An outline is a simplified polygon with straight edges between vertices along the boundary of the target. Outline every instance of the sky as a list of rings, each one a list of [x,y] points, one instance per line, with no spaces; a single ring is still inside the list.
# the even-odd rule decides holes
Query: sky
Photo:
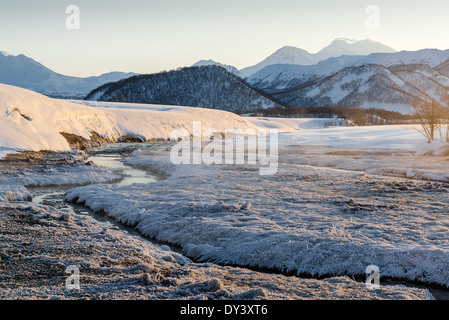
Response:
[[[221,1],[207,0],[40,0],[0,0],[0,51],[5,51],[15,55],[24,54],[61,74],[84,77],[115,71],[143,73],[152,73],[191,65],[201,59],[211,59],[240,69],[258,63],[280,48],[287,45],[302,48],[312,53],[317,52],[335,39],[341,37],[359,40],[368,39],[379,41],[398,50],[417,50],[425,48],[449,49],[449,0],[408,1],[360,0],[233,0]],[[66,21],[74,22],[72,12],[66,13],[66,8],[71,5],[79,7],[79,29],[67,28]],[[378,10],[377,24],[366,23],[375,17],[372,11],[367,13],[367,6],[375,6]]]

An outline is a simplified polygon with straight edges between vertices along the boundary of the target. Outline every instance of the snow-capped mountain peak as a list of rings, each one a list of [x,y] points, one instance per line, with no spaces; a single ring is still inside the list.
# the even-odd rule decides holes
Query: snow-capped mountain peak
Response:
[[[232,73],[240,77],[242,77],[242,75],[236,67],[230,65],[226,65],[215,61],[211,59],[207,59],[209,60],[201,60],[192,65],[192,67],[210,66],[211,65],[219,66],[225,68],[227,71]]]
[[[198,66],[215,65],[223,66],[224,65],[211,59],[207,59],[209,60],[201,60],[192,65],[192,67]]]
[[[290,46],[286,46],[281,48],[261,62],[253,66],[240,70],[246,77],[250,76],[269,65],[280,64],[293,64],[305,66],[310,65],[314,65],[324,60],[334,57],[339,57],[345,55],[368,55],[374,53],[393,53],[397,51],[392,48],[376,41],[370,39],[362,40],[357,40],[345,38],[338,38],[334,40],[327,46],[315,54],[310,53],[306,50]]]
[[[265,60],[281,64],[302,64],[307,65],[315,62],[311,54],[307,51],[303,49],[291,46],[284,46],[269,57]]]
[[[278,50],[261,62],[253,66],[242,69],[240,72],[246,76],[249,76],[270,65],[279,64],[287,64],[310,65],[317,64],[318,60],[314,56],[314,55],[303,49],[291,46],[284,46]]]
[[[379,42],[369,39],[361,40],[359,41],[351,39],[343,38],[337,38],[326,47],[319,51],[316,55],[320,61],[325,60],[329,58],[335,57],[339,57],[343,55],[368,55],[374,53],[393,53],[397,51],[392,48]]]

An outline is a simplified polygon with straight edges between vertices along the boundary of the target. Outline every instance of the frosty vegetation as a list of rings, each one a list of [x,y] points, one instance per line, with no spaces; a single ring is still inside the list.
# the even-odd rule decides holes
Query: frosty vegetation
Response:
[[[262,268],[315,276],[342,275],[361,275],[370,263],[379,266],[383,276],[449,285],[448,267],[449,245],[446,238],[446,232],[449,222],[446,218],[447,198],[440,196],[449,193],[449,184],[419,180],[413,181],[397,177],[346,171],[325,170],[300,163],[323,159],[317,156],[311,157],[300,148],[289,148],[282,149],[278,174],[261,178],[252,166],[173,166],[171,170],[168,154],[142,155],[128,159],[129,164],[160,170],[170,170],[171,178],[151,185],[134,185],[127,187],[105,186],[89,186],[70,190],[65,199],[83,204],[96,211],[102,210],[122,223],[134,227],[145,235],[181,246],[187,256],[200,261],[211,261],[223,264]],[[376,163],[394,155],[390,152],[362,155]],[[342,163],[359,153],[356,149],[354,153],[342,154]]]
[[[30,203],[30,195],[24,184],[30,184],[34,180],[43,185],[69,183],[98,183],[100,175],[114,179],[114,175],[106,169],[87,163],[82,153],[48,154],[35,153],[31,156],[19,154],[1,161],[2,181],[0,192],[0,224],[2,232],[2,246],[0,250],[0,299],[109,299],[208,299],[245,300],[292,299],[433,299],[432,295],[426,290],[396,286],[383,286],[377,290],[370,290],[362,283],[345,276],[328,278],[322,280],[308,279],[258,272],[243,268],[221,266],[211,263],[197,263],[163,245],[157,245],[142,238],[130,235],[126,231],[109,229],[90,216],[78,214],[71,210]],[[70,288],[65,285],[74,266],[79,270],[79,288]],[[107,191],[115,185],[96,184],[92,189]],[[195,209],[189,200],[186,204],[187,216]],[[223,211],[223,206],[210,206],[211,212]],[[141,185],[140,190],[149,188],[157,190],[159,186]],[[22,177],[24,167],[31,181]],[[224,211],[236,212],[237,207],[231,206]],[[248,205],[237,210],[252,210]],[[161,170],[170,167],[163,165],[157,167]],[[108,198],[103,204],[113,203]],[[98,201],[104,195],[100,191]],[[158,163],[163,164],[159,159],[153,159]],[[133,157],[134,161],[140,161],[138,157]]]

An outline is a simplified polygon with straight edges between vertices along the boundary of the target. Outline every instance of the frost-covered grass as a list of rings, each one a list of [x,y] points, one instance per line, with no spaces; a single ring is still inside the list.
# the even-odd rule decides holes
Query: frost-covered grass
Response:
[[[77,214],[70,209],[62,209],[28,202],[30,195],[24,184],[44,184],[58,185],[66,183],[95,183],[115,177],[112,171],[93,165],[88,165],[83,152],[59,153],[22,153],[8,156],[0,165],[2,183],[0,187],[0,223],[1,229],[0,268],[5,271],[0,274],[0,299],[225,299],[229,300],[288,299],[433,299],[432,295],[426,290],[396,286],[383,286],[377,290],[369,290],[363,283],[357,282],[348,277],[334,277],[322,280],[306,279],[258,272],[243,268],[221,266],[209,263],[197,263],[165,246],[157,245],[123,231],[109,229],[91,216]],[[231,212],[251,210],[251,204],[233,205],[204,203],[201,209],[214,212]],[[143,156],[140,151],[133,154],[139,156],[128,159],[164,171],[171,169],[169,163]],[[77,266],[80,271],[80,289],[68,290],[65,286],[68,274],[65,269],[70,266]],[[185,171],[180,170],[178,174],[173,174],[167,181],[186,178]],[[188,171],[193,176],[205,172],[203,167]],[[158,183],[145,185],[140,188],[158,190]],[[95,188],[97,192],[107,186],[98,183]],[[104,198],[102,206],[116,203]],[[185,202],[186,207],[192,209],[191,202]],[[99,199],[105,194],[99,193]]]
[[[328,149],[310,155],[299,147],[285,147],[280,152],[280,163],[277,175],[261,177],[256,168],[249,166],[170,166],[168,154],[163,152],[146,156],[140,155],[129,159],[127,163],[173,173],[169,179],[151,184],[124,187],[99,185],[76,188],[67,193],[66,200],[82,202],[93,210],[103,210],[120,222],[134,227],[145,235],[181,246],[186,255],[195,259],[249,267],[260,267],[315,276],[332,275],[363,275],[367,266],[373,264],[379,266],[383,276],[449,285],[449,242],[447,238],[449,220],[447,216],[449,185],[441,182],[432,182],[358,172],[324,169],[301,165],[301,162],[326,160]],[[386,153],[379,159],[368,152],[357,154],[343,152],[339,162],[344,163],[358,160],[362,163],[379,160],[401,169],[401,154]],[[409,167],[405,161],[405,171]]]
[[[15,201],[26,201],[31,200],[32,196],[29,192],[24,186],[20,185],[4,184],[0,185],[0,202]]]
[[[449,164],[444,156],[424,155],[416,155],[413,151],[374,149],[339,148],[318,146],[302,146],[296,148],[296,152],[290,152],[284,157],[284,161],[296,165],[306,165],[316,167],[341,170],[358,171],[374,175],[386,175],[407,178],[415,180],[419,180],[449,182]]]
[[[172,251],[167,246],[159,246],[123,232],[107,229],[92,217],[76,214],[70,210],[20,202],[11,202],[0,200],[0,219],[1,233],[0,266],[3,271],[0,275],[0,299],[28,300],[71,299],[121,300],[126,299],[215,299],[238,300],[299,299],[434,299],[427,290],[397,286],[383,286],[376,290],[370,290],[363,283],[359,283],[347,277],[335,277],[323,280],[305,279],[262,273],[235,267],[223,267],[208,263],[193,263],[187,258]],[[77,266],[79,273],[79,289],[70,289],[66,288],[66,282],[71,273],[66,270]]]

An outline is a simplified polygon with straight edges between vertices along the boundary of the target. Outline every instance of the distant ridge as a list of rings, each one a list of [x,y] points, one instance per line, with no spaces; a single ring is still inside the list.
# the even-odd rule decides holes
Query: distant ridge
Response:
[[[305,66],[286,64],[270,65],[248,78],[249,83],[256,87],[269,93],[288,107],[306,107],[335,106],[359,108],[374,108],[405,113],[410,113],[412,104],[417,101],[428,101],[433,100],[448,110],[449,104],[449,50],[424,49],[417,51],[405,51],[393,53],[376,53],[366,56],[343,56],[336,58],[330,58],[311,66]]]
[[[253,87],[239,77],[220,66],[214,65],[188,67],[172,71],[153,74],[136,76],[116,82],[106,84],[90,92],[85,100],[154,104],[186,106],[217,109],[239,113],[275,107],[283,107],[280,103],[266,93]]]
[[[32,59],[22,54],[16,56],[0,50],[0,83],[11,85],[23,88],[53,97],[70,98],[83,98],[93,89],[107,82],[115,81],[135,75],[135,73],[111,72],[98,76],[94,76],[85,78],[66,76],[55,72]]]
[[[393,48],[376,41],[369,39],[359,41],[343,38],[338,38],[326,47],[314,54],[302,49],[291,46],[286,46],[278,50],[261,62],[255,65],[245,68],[239,71],[245,76],[251,76],[265,67],[270,65],[279,64],[314,65],[321,61],[334,57],[339,57],[343,55],[367,55],[373,53],[377,53],[381,52],[390,53],[397,52]]]

